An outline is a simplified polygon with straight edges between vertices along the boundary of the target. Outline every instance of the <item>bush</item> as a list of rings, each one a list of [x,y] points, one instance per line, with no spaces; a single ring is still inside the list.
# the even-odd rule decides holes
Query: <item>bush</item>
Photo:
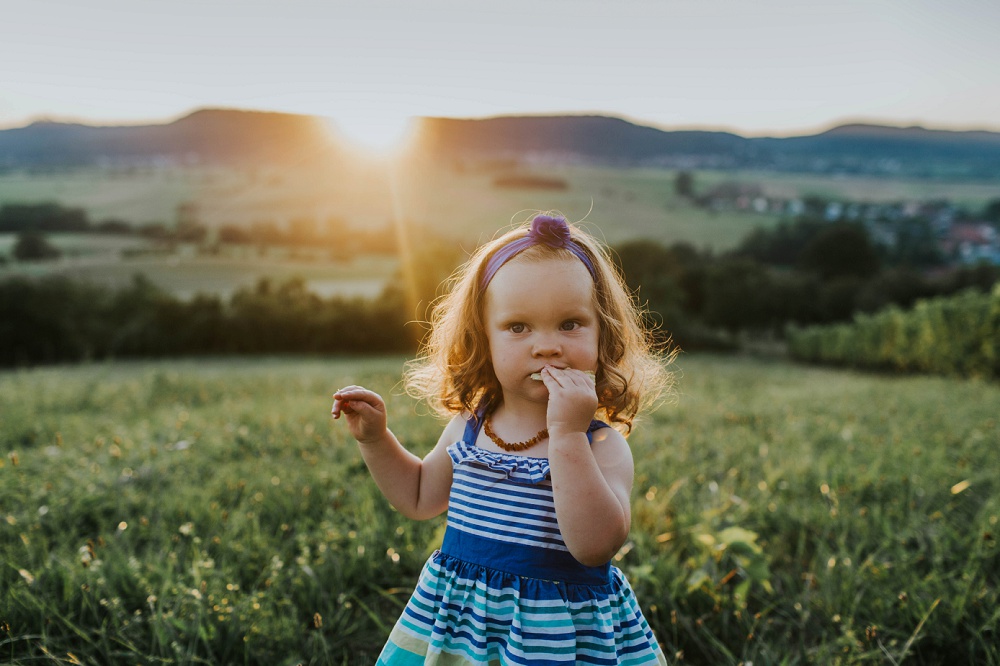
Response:
[[[55,259],[61,256],[61,252],[57,248],[50,244],[44,235],[38,232],[33,231],[29,231],[19,234],[13,250],[14,257],[19,261],[39,261]]]
[[[1000,286],[995,286],[992,293],[984,294],[970,290],[955,296],[919,301],[912,310],[904,311],[894,306],[872,315],[858,314],[852,323],[804,328],[790,328],[787,335],[791,355],[798,360],[864,368],[952,375],[993,379],[1000,378]]]

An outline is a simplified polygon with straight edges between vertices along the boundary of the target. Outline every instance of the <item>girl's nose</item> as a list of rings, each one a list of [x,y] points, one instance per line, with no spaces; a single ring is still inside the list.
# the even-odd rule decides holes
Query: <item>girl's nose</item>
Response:
[[[533,357],[549,357],[561,355],[561,345],[556,336],[546,335],[540,335],[533,345],[532,351]]]

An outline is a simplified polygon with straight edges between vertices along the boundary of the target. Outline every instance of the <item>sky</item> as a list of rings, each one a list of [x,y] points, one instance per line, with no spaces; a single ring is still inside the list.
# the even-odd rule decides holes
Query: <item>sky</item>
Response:
[[[267,2],[256,0],[0,0],[0,128],[21,126],[40,118],[107,124],[166,122],[198,108],[221,107],[280,111],[332,117],[346,133],[373,140],[397,132],[411,116],[479,117],[517,114],[600,113],[659,127],[728,129],[747,136],[805,134],[851,120],[954,129],[1000,129],[1000,2],[989,0],[844,0],[821,2],[803,0],[287,0]]]

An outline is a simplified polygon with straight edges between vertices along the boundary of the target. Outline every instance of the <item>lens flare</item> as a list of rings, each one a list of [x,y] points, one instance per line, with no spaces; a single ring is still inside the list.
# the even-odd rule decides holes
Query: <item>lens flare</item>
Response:
[[[328,119],[333,134],[351,148],[359,152],[378,157],[389,156],[401,150],[412,133],[415,122],[413,118],[380,111],[373,111],[369,113],[351,112],[344,112]]]

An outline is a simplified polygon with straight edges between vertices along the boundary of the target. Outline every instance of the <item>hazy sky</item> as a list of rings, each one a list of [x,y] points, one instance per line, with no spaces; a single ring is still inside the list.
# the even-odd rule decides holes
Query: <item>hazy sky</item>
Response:
[[[306,113],[340,118],[351,132],[370,133],[414,115],[475,116],[530,113],[601,112],[665,127],[724,127],[747,135],[797,133],[857,119],[939,127],[1000,129],[1000,2],[996,0],[639,0],[284,0],[278,3],[255,0],[0,0],[0,127],[19,126],[38,116],[102,123],[168,120],[198,107],[221,106]]]

